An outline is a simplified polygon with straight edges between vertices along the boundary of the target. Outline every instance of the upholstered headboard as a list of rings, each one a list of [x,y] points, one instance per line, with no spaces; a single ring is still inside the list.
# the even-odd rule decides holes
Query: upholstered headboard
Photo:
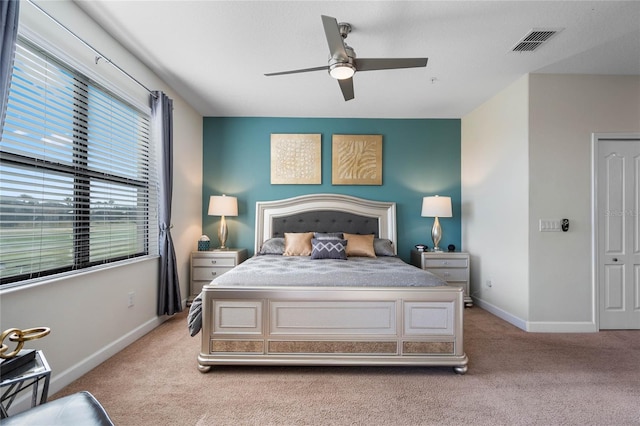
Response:
[[[284,237],[284,232],[345,232],[355,234],[374,234],[378,238],[378,218],[362,216],[347,212],[331,210],[323,210],[325,211],[307,212],[296,213],[289,216],[273,217],[272,222],[271,237]]]
[[[257,254],[263,242],[270,238],[284,236],[284,232],[345,232],[359,234],[373,234],[377,237],[391,240],[396,248],[396,204],[392,202],[382,202],[338,194],[311,194],[280,200],[256,202],[256,229],[255,250]]]

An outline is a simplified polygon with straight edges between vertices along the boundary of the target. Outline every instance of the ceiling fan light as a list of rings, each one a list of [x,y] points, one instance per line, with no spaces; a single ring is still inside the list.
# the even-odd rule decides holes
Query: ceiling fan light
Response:
[[[355,74],[355,68],[349,63],[342,63],[340,64],[335,64],[331,67],[329,72],[332,77],[339,80],[342,80],[350,78]]]

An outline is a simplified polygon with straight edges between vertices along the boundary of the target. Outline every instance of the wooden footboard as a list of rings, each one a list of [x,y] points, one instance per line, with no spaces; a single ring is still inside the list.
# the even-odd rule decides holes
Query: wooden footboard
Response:
[[[205,286],[203,290],[203,321],[201,353],[198,358],[200,372],[208,372],[213,365],[384,365],[452,366],[456,372],[462,374],[466,372],[468,359],[463,348],[463,294],[462,289],[447,287],[413,288],[295,288],[287,287],[275,288],[243,287],[225,288]]]

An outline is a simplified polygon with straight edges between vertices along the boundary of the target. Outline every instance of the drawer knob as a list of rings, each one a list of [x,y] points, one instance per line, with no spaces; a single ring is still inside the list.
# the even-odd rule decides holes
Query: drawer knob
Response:
[[[443,261],[442,264],[445,265],[449,265],[449,262],[447,261]]]
[[[211,260],[212,265],[213,264],[216,264],[218,262],[215,260]]]
[[[217,273],[215,271],[212,271],[211,273],[214,277]]]

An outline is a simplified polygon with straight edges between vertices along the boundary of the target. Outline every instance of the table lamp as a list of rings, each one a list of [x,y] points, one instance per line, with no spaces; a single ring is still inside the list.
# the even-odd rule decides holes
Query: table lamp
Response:
[[[451,197],[443,197],[436,195],[436,196],[423,197],[422,210],[421,217],[434,217],[434,223],[431,232],[431,234],[434,246],[433,251],[438,252],[442,251],[438,246],[442,236],[442,230],[439,221],[439,217],[452,217]]]
[[[218,232],[218,238],[220,242],[220,249],[227,249],[226,244],[228,235],[228,231],[225,216],[238,216],[237,197],[226,196],[224,194],[220,196],[211,196],[210,199],[208,211],[208,215],[215,216],[221,216],[221,220]]]

